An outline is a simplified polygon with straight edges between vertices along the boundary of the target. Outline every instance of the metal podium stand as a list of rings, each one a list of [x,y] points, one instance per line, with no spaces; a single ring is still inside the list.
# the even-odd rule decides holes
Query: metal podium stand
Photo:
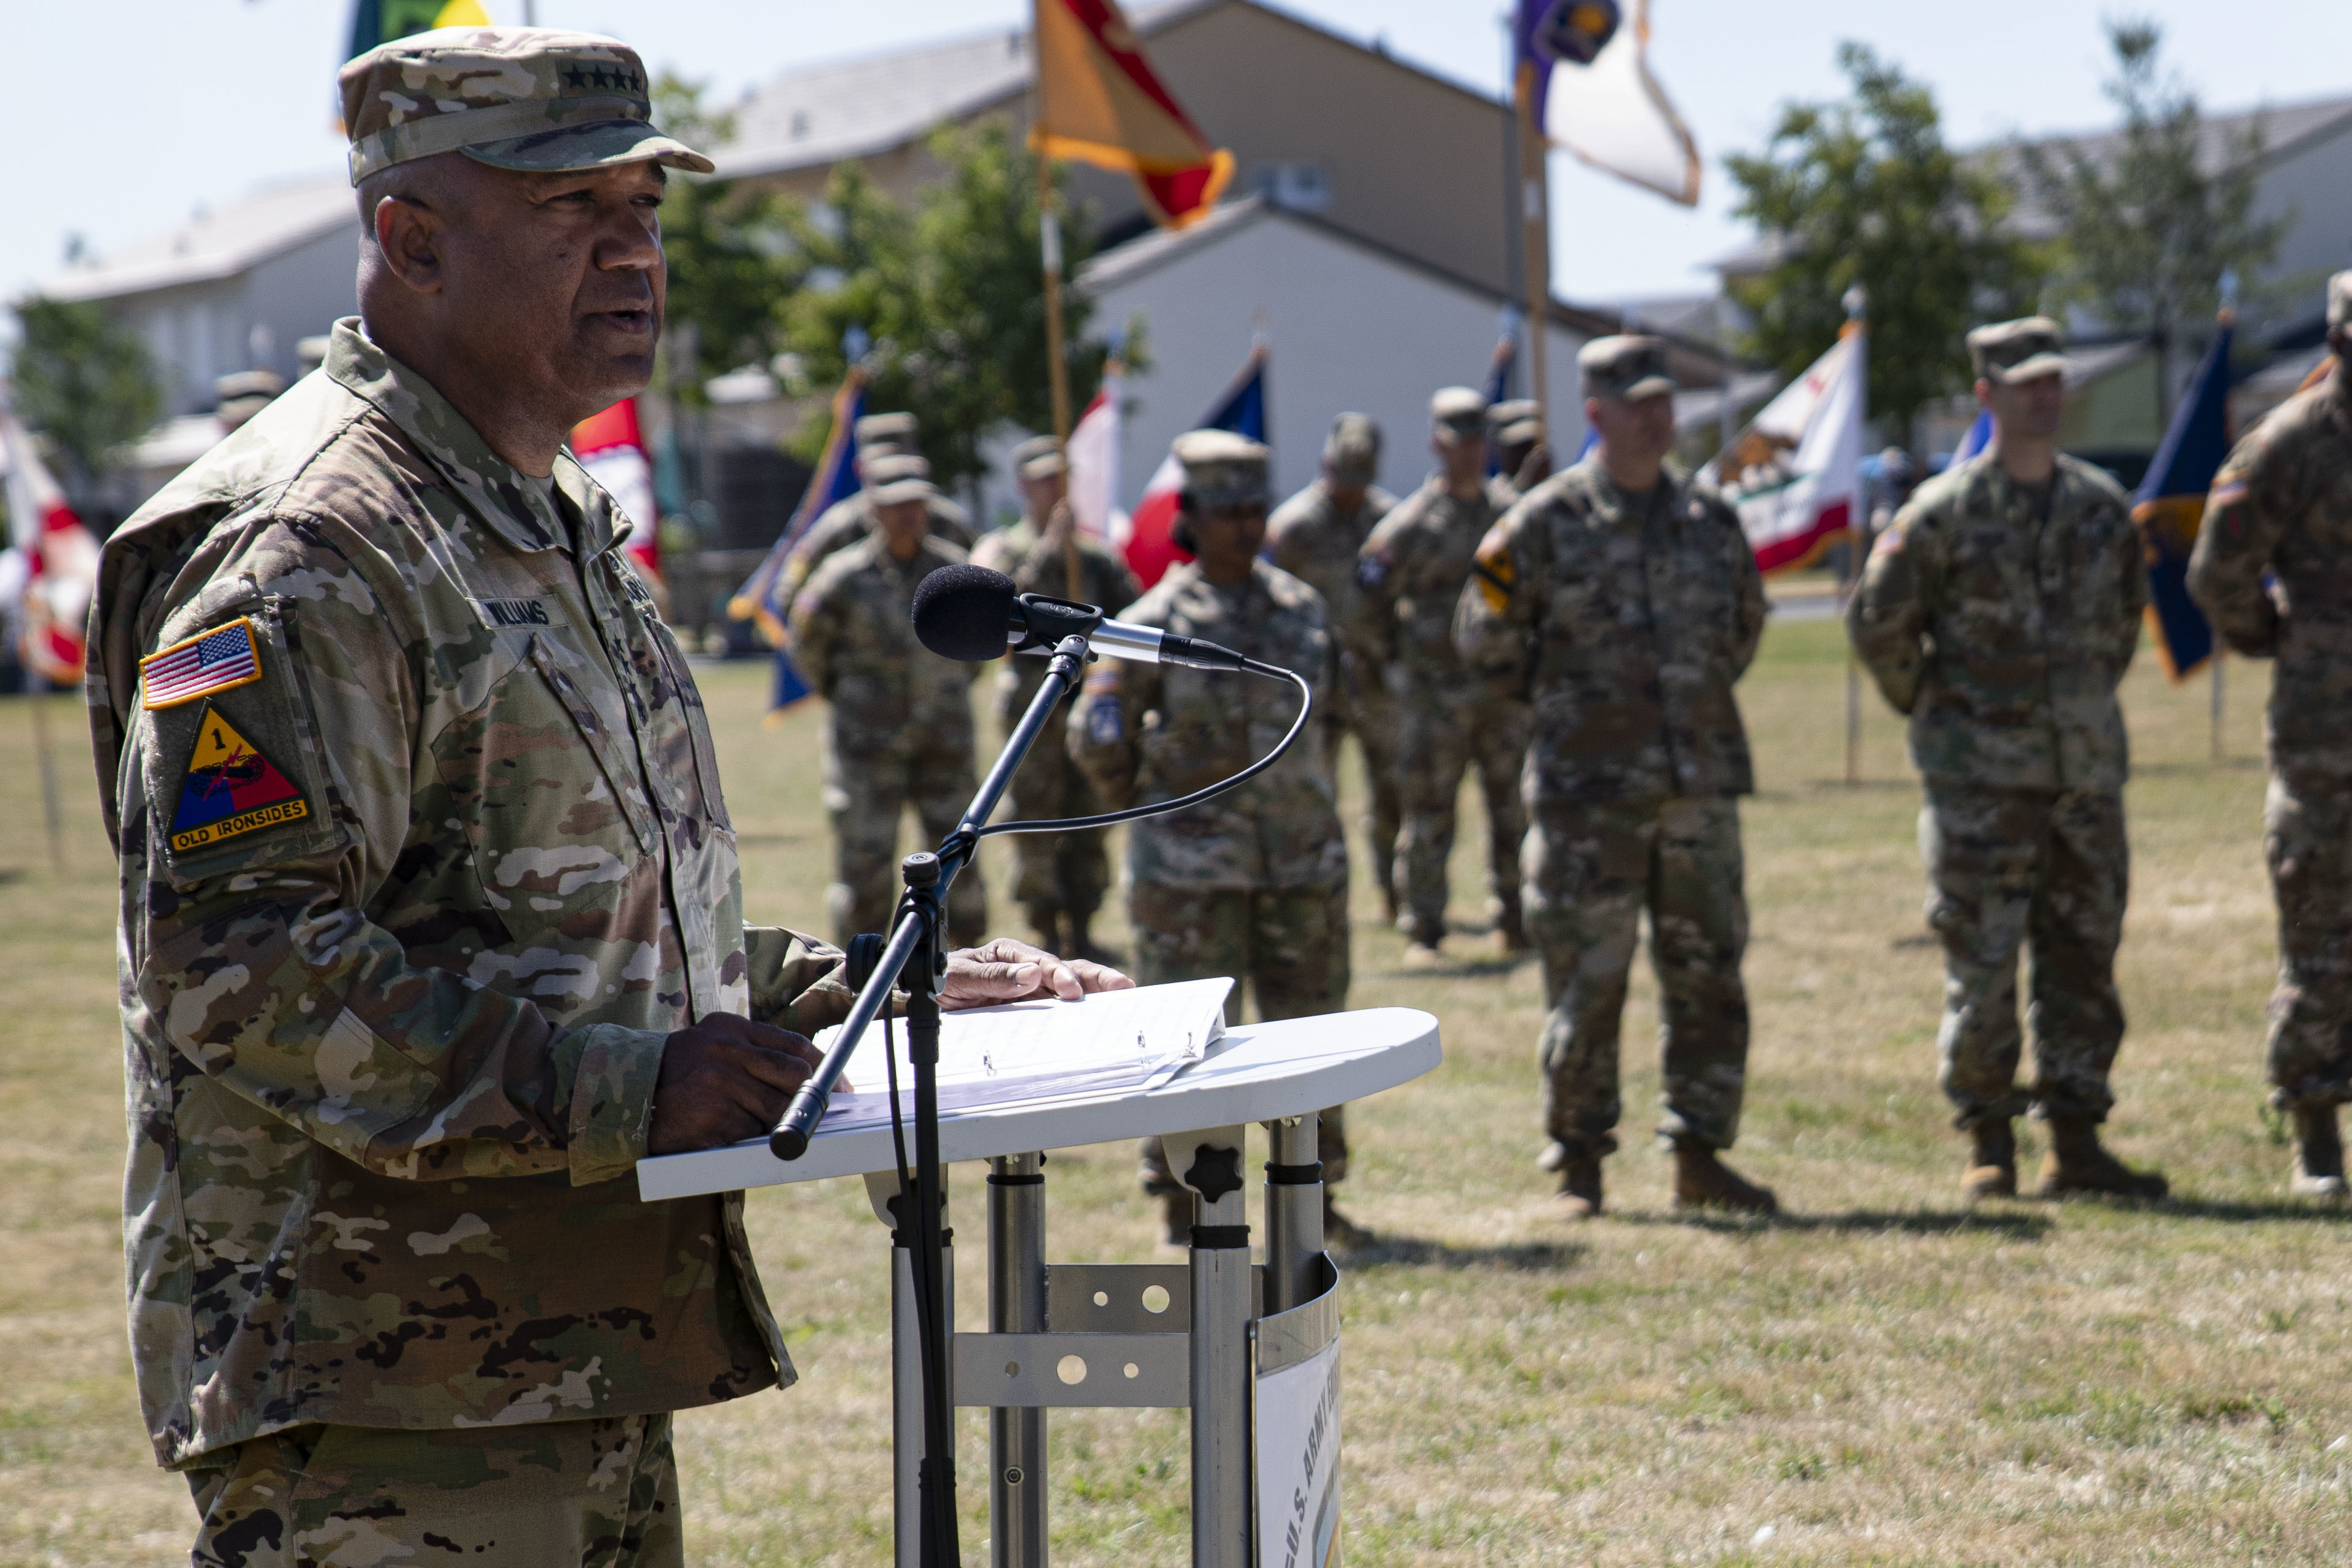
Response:
[[[1256,1397],[1260,1381],[1302,1364],[1334,1346],[1339,1334],[1338,1275],[1322,1250],[1322,1189],[1316,1152],[1318,1110],[1399,1085],[1432,1069],[1440,1059],[1436,1020],[1417,1009],[1389,1008],[1232,1028],[1215,1053],[1155,1090],[1087,1093],[941,1112],[942,1159],[988,1159],[988,1331],[954,1335],[951,1371],[957,1405],[990,1409],[990,1536],[996,1568],[1041,1568],[1047,1562],[1045,1411],[1057,1405],[1191,1408],[1192,1560],[1197,1568],[1248,1568],[1261,1562],[1261,1542],[1283,1538],[1257,1511]],[[909,1250],[893,1217],[899,1189],[890,1133],[886,1127],[819,1131],[800,1161],[776,1161],[763,1141],[640,1163],[639,1184],[646,1201],[851,1174],[865,1176],[877,1217],[892,1227],[893,1405],[897,1563],[914,1568],[923,1435]],[[1171,1169],[1193,1191],[1194,1227],[1187,1263],[1049,1265],[1045,1251],[1044,1150],[1153,1135],[1165,1138]],[[1244,1152],[1247,1123],[1265,1123],[1271,1143],[1263,1181],[1265,1265],[1251,1264]]]

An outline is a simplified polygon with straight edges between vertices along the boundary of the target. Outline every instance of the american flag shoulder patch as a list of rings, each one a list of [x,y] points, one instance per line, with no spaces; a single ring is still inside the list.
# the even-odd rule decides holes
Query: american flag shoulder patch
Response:
[[[141,662],[142,700],[150,711],[176,706],[260,680],[262,675],[257,639],[249,618],[241,617],[144,657]]]

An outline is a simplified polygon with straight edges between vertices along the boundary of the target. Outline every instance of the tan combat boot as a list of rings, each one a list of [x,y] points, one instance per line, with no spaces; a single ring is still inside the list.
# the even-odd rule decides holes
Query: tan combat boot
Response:
[[[2040,1194],[2046,1198],[2078,1193],[2098,1193],[2144,1199],[2161,1199],[2168,1194],[2168,1183],[2158,1172],[2135,1173],[2101,1146],[2095,1119],[2077,1116],[2051,1116],[2048,1121],[2052,1144],[2042,1167]]]
[[[1693,1140],[1683,1140],[1675,1145],[1675,1173],[1674,1205],[1676,1209],[1710,1208],[1748,1213],[1773,1214],[1778,1212],[1777,1197],[1769,1189],[1750,1182],[1722,1163],[1716,1151]]]
[[[1555,1140],[1544,1150],[1538,1162],[1540,1170],[1559,1175],[1557,1194],[1558,1213],[1567,1221],[1580,1222],[1595,1217],[1603,1210],[1601,1158],[1598,1154],[1571,1152],[1567,1143]]]
[[[2295,1195],[2336,1201],[2346,1197],[2345,1158],[2339,1130],[2336,1105],[2299,1106],[2294,1113],[2297,1133],[2297,1159],[2289,1191]]]
[[[2012,1121],[2005,1116],[1979,1121],[1971,1127],[1972,1152],[1959,1184],[1964,1199],[1970,1204],[1990,1197],[2013,1197],[2017,1193],[2016,1144]]]
[[[1409,972],[1424,972],[1443,971],[1448,967],[1448,961],[1441,947],[1436,942],[1424,942],[1417,939],[1408,943],[1403,955],[1402,967]]]

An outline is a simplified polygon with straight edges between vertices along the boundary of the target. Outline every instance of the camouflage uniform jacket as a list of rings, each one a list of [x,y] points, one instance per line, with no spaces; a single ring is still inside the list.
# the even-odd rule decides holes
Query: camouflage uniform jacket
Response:
[[[1474,555],[1498,514],[1486,489],[1466,501],[1451,496],[1440,471],[1388,512],[1371,532],[1360,555],[1359,574],[1369,620],[1381,642],[1382,662],[1400,671],[1404,686],[1444,690],[1458,688],[1476,676],[1459,660],[1453,635],[1455,607],[1472,571]]]
[[[816,692],[824,697],[832,710],[834,742],[846,755],[895,752],[910,738],[971,742],[971,683],[985,665],[948,661],[919,644],[910,621],[914,590],[931,572],[966,559],[961,549],[934,537],[924,538],[912,559],[902,563],[892,556],[877,535],[828,558],[794,599],[790,625],[792,657]]]
[[[2352,690],[2352,384],[2340,367],[2319,384],[2304,391],[2273,412],[2234,448],[2215,479],[2189,570],[2189,590],[2232,649],[2252,657],[2275,657],[2277,664],[2267,721],[2273,766],[2292,782],[2339,789],[2352,780],[2352,728],[2344,721]]]
[[[1876,540],[1846,614],[1852,643],[1892,706],[1908,715],[1913,762],[1923,774],[2011,788],[2118,789],[2128,773],[2127,740],[2116,691],[2136,650],[2147,592],[2143,550],[2125,492],[2101,470],[2070,457],[2059,457],[2045,514],[1989,452],[1923,484]]]
[[[1332,629],[1345,654],[1366,662],[1377,672],[1388,640],[1373,619],[1359,578],[1360,551],[1378,523],[1397,505],[1396,498],[1377,487],[1368,487],[1363,503],[1350,515],[1340,515],[1327,481],[1319,479],[1283,502],[1269,518],[1265,555],[1273,564],[1312,586],[1323,597]]]
[[[566,455],[556,467],[562,503],[496,457],[444,399],[344,321],[325,363],[146,504],[108,543],[92,617],[89,696],[103,810],[121,863],[120,969],[131,1131],[124,1216],[132,1348],[152,1441],[166,1465],[303,1422],[425,1428],[656,1412],[729,1398],[793,1376],[744,1240],[740,1194],[641,1205],[634,1180],[666,1036],[715,1011],[751,1011],[809,1032],[846,1010],[832,952],[805,938],[741,927],[738,863],[700,701],[679,651],[614,550],[613,503]]]
[[[1535,715],[1528,765],[1533,802],[1599,802],[1637,797],[1740,795],[1754,789],[1750,754],[1733,689],[1759,647],[1768,607],[1754,558],[1736,515],[1717,493],[1670,466],[1646,498],[1630,498],[1591,457],[1536,487],[1496,525],[1477,550],[1475,575],[1459,596],[1455,631],[1464,659],[1485,669],[1523,670]]]
[[[1297,688],[1264,677],[1219,673],[1168,664],[1106,660],[1093,668],[1068,730],[1069,750],[1112,808],[1173,798],[1223,779],[1272,752],[1298,712]],[[1130,827],[1130,874],[1134,884],[1191,889],[1338,889],[1346,885],[1347,856],[1337,811],[1337,792],[1325,723],[1313,723],[1279,763],[1235,791],[1175,815],[1146,818]],[[1119,619],[1220,644],[1257,660],[1294,670],[1309,682],[1318,713],[1343,700],[1322,600],[1309,586],[1260,560],[1247,584],[1225,588],[1211,584],[1191,562],[1177,564]]]
[[[869,494],[862,489],[833,504],[816,518],[786,562],[787,593],[805,583],[824,563],[833,555],[871,535],[874,519]],[[930,536],[969,552],[979,536],[964,509],[944,496],[933,494],[927,501]]]
[[[986,534],[971,552],[973,563],[1006,574],[1021,593],[1034,593],[1055,598],[1070,598],[1065,554],[1059,548],[1046,548],[1041,531],[1025,517],[1012,527]],[[1141,587],[1122,557],[1101,543],[1082,534],[1076,541],[1080,570],[1078,599],[1115,614],[1139,596]],[[1004,659],[998,674],[994,697],[997,714],[1009,724],[1017,721],[1041,685],[1048,661],[1042,658],[1025,655]]]

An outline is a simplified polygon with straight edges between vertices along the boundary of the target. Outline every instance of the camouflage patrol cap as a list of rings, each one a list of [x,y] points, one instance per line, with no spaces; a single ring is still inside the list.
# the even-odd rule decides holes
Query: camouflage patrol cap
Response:
[[[1540,407],[1533,399],[1521,398],[1496,402],[1488,407],[1486,416],[1489,430],[1500,438],[1507,428],[1538,416]]]
[[[1321,454],[1333,479],[1343,485],[1370,485],[1376,478],[1382,437],[1376,422],[1361,413],[1341,413],[1336,419]]]
[[[2327,289],[2326,321],[2331,330],[2352,325],[2352,268],[2336,273],[2329,280]]]
[[[1638,402],[1672,393],[1679,388],[1668,370],[1667,345],[1661,338],[1641,334],[1622,334],[1593,339],[1579,350],[1578,362],[1582,391],[1587,397]]]
[[[557,173],[650,160],[703,174],[715,168],[709,158],[653,128],[646,75],[636,51],[617,40],[592,34],[538,28],[450,26],[392,40],[351,59],[339,73],[343,121],[350,135],[349,169],[353,186],[383,168],[455,150],[498,168]]]
[[[927,459],[912,452],[882,451],[866,459],[861,469],[861,478],[866,488],[876,492],[892,484],[910,479],[928,480],[930,470]]]
[[[867,415],[856,422],[853,428],[856,449],[861,454],[876,448],[903,447],[911,449],[918,432],[918,417],[908,411]]]
[[[2012,384],[2062,373],[2065,366],[2063,328],[2049,317],[2036,316],[1979,327],[1969,333],[1966,340],[1977,377],[2003,384]]]
[[[1451,386],[1441,389],[1433,395],[1430,406],[1433,430],[1440,437],[1451,441],[1484,433],[1487,403],[1482,394],[1467,386]]]
[[[872,503],[877,507],[887,507],[910,503],[926,503],[939,492],[928,479],[919,475],[907,475],[876,487],[871,493]]]
[[[1201,510],[1234,509],[1264,502],[1269,498],[1268,447],[1229,430],[1203,429],[1182,433],[1171,442],[1171,451],[1184,471],[1184,491],[1189,501]]]
[[[1038,436],[1020,443],[1011,454],[1011,463],[1015,474],[1022,479],[1043,479],[1065,473],[1067,469],[1061,442],[1052,436]]]
[[[1507,447],[1532,445],[1544,439],[1544,429],[1539,418],[1528,417],[1517,420],[1496,432],[1496,439],[1498,445]]]

